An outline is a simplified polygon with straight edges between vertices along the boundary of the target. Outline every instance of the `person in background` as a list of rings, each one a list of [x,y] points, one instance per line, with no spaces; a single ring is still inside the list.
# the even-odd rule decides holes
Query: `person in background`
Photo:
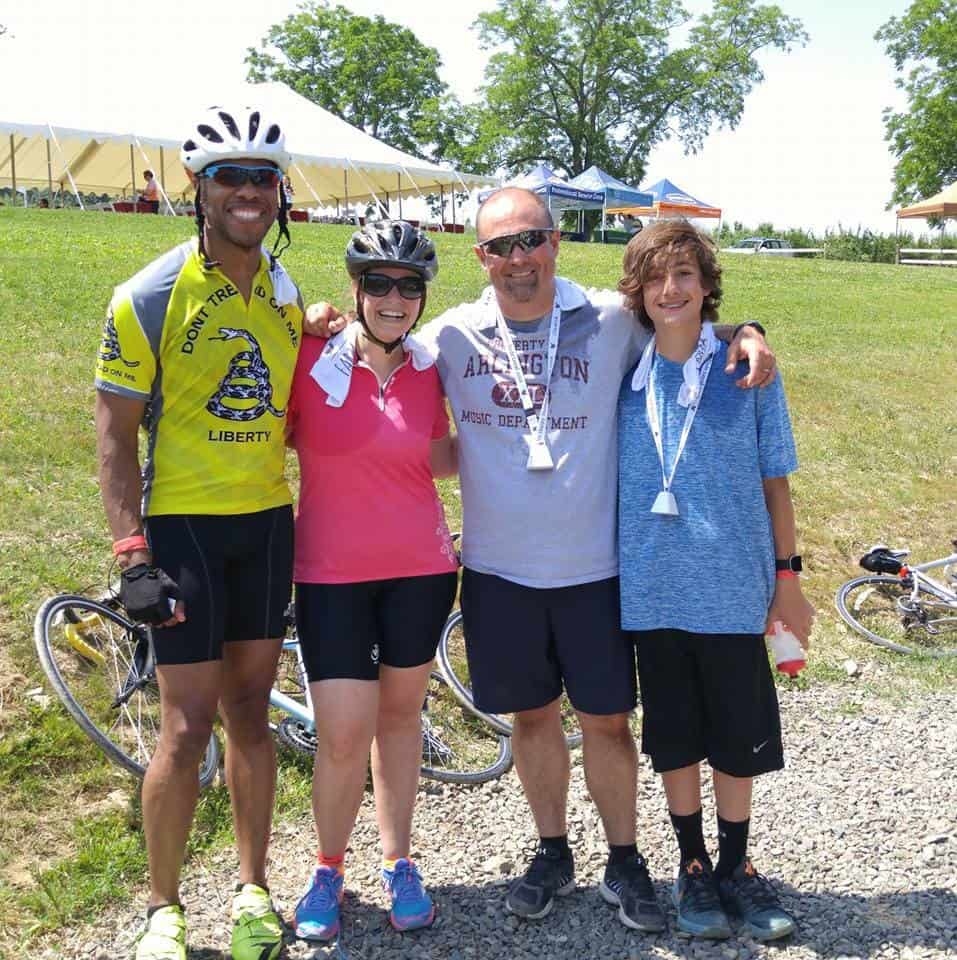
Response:
[[[152,213],[158,213],[160,196],[159,188],[159,184],[154,175],[153,171],[149,169],[144,169],[143,174],[145,183],[143,193],[138,197],[139,201],[148,204]]]

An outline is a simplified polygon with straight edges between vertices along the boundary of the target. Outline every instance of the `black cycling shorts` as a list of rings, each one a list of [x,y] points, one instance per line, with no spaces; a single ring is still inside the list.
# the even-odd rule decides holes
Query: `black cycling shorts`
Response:
[[[293,519],[291,506],[286,505],[255,513],[238,515],[163,515],[146,518],[145,529],[155,565],[162,568],[180,587],[185,605],[186,622],[152,630],[157,663],[172,665],[222,660],[223,642],[279,638],[285,634],[284,613],[290,599],[293,555]]]
[[[457,573],[450,573],[337,584],[296,583],[296,619],[301,650],[310,682],[332,679],[378,680],[380,664],[400,668],[420,666],[433,660],[441,632],[454,602],[457,586]]]
[[[461,605],[472,690],[477,707],[487,712],[506,713],[541,708],[561,696],[563,685],[575,710],[596,715],[625,714],[636,706],[636,683],[633,638],[620,627],[619,582],[618,577],[577,585],[553,588],[536,588],[520,585],[500,577],[465,569],[463,573]]]
[[[706,759],[713,768],[734,777],[751,777],[784,767],[779,708],[763,635],[707,635],[667,629],[636,632],[639,678],[643,710],[642,751],[650,756],[656,773],[677,770]]]

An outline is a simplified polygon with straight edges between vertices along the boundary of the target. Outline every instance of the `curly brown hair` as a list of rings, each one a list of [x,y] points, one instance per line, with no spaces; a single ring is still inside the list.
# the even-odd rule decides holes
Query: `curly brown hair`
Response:
[[[722,294],[720,286],[721,268],[717,261],[716,249],[712,241],[684,218],[657,222],[635,235],[628,243],[623,260],[623,275],[618,285],[619,292],[623,294],[626,307],[634,312],[638,320],[646,329],[653,330],[653,323],[643,307],[643,285],[664,269],[667,262],[684,253],[692,253],[701,272],[702,285],[710,290],[702,305],[702,320],[716,322]]]

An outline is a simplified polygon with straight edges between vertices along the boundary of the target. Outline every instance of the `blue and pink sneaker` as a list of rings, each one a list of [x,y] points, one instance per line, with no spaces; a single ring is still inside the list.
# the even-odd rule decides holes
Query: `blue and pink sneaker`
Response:
[[[406,931],[430,926],[435,918],[435,910],[432,900],[424,888],[420,874],[414,864],[406,858],[400,858],[396,862],[393,870],[382,868],[382,885],[384,890],[389,893],[392,903],[389,918],[392,925],[397,931]]]
[[[295,911],[295,933],[297,937],[305,940],[326,941],[332,940],[338,933],[340,922],[340,908],[344,893],[344,875],[334,868],[319,865],[315,870],[309,886],[297,905]]]

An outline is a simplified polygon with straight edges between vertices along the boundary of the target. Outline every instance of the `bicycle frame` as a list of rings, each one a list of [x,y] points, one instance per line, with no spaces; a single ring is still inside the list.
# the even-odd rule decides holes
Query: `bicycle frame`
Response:
[[[915,581],[915,595],[917,582],[920,582],[924,589],[946,603],[957,604],[957,592],[940,581],[926,575],[926,571],[957,564],[957,551],[946,557],[936,560],[911,566],[905,565],[901,572],[902,577],[909,573]]]
[[[271,690],[269,700],[270,705],[296,720],[312,733],[315,729],[314,712],[309,685],[306,674],[299,643],[297,638],[288,638],[283,641],[283,651],[291,651],[295,653],[299,674],[302,678],[305,697],[304,704],[274,688]]]

